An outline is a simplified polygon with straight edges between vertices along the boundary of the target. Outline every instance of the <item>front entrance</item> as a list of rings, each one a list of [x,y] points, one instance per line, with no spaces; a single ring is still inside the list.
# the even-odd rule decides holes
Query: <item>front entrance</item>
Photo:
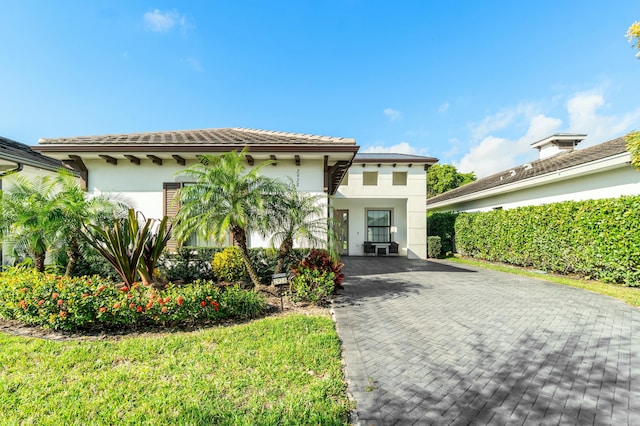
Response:
[[[336,237],[339,243],[339,247],[342,255],[349,255],[349,243],[348,239],[349,231],[349,210],[335,210],[334,213],[335,227]]]

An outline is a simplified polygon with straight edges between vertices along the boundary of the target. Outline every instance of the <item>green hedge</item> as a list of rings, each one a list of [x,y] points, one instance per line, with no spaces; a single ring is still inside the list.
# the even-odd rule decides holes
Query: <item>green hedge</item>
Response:
[[[640,286],[640,195],[620,198],[557,203],[539,206],[530,206],[507,210],[497,210],[488,212],[460,214],[455,223],[457,251],[463,255],[491,261],[496,261],[561,273],[573,273],[607,282],[623,283],[629,286]]]
[[[428,236],[427,241],[427,256],[430,258],[437,258],[441,257],[442,249],[442,245],[440,236]]]
[[[427,217],[427,236],[440,236],[441,249],[444,254],[455,252],[455,221],[459,214],[456,212],[439,212],[435,213],[429,213]]]

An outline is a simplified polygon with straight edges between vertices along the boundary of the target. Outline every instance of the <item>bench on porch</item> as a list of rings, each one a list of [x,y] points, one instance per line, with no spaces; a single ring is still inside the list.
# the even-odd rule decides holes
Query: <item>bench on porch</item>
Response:
[[[380,255],[395,254],[399,254],[399,245],[396,241],[384,242],[378,242],[364,241],[363,247],[364,247],[364,255],[373,254]]]

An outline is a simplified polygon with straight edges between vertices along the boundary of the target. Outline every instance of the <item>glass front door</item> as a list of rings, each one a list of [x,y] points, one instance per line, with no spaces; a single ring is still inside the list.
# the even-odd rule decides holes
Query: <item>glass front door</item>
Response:
[[[339,247],[342,255],[349,255],[349,245],[348,241],[349,229],[349,214],[348,210],[335,210],[334,216],[336,227],[336,235],[339,243]]]

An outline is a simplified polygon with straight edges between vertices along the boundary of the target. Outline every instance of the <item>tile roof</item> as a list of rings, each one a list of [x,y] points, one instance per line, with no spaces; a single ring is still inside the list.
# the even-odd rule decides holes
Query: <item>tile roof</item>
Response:
[[[59,161],[36,152],[28,145],[0,136],[0,159],[7,160],[11,162],[20,163],[34,167],[41,168],[53,171],[63,167],[63,163]]]
[[[319,145],[334,144],[355,145],[355,139],[283,132],[241,128],[216,128],[212,129],[135,133],[55,138],[39,138],[39,145],[117,145],[121,144],[180,145],[218,144],[223,145],[249,145],[270,144],[281,145],[296,144]]]
[[[548,174],[614,156],[626,152],[626,144],[624,136],[603,143],[586,148],[559,154],[542,160],[538,160],[508,169],[465,185],[428,199],[427,204],[433,204],[454,199],[482,191],[518,182],[527,179]]]
[[[407,162],[431,163],[435,163],[439,160],[437,158],[407,154],[389,153],[374,153],[367,152],[363,153],[357,153],[354,158],[354,162]]]

